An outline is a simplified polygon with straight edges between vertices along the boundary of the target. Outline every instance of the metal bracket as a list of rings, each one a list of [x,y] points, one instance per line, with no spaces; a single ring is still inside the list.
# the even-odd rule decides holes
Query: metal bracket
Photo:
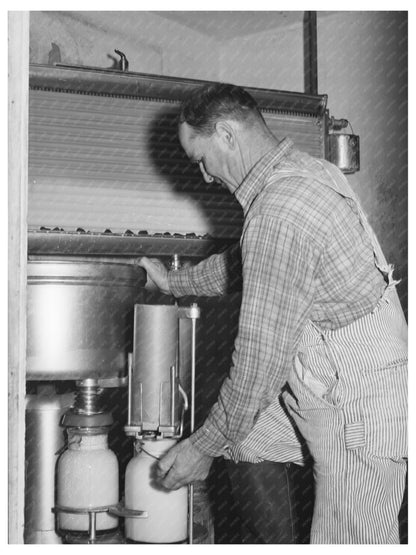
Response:
[[[70,507],[59,505],[57,505],[51,509],[54,514],[63,513],[81,515],[88,515],[89,519],[89,523],[88,536],[89,534],[88,543],[91,544],[96,543],[96,515],[99,513],[104,513],[108,512],[114,516],[127,518],[148,518],[148,515],[147,511],[126,509],[122,503],[119,503],[115,505],[97,507],[79,508]]]
[[[126,508],[124,504],[121,501],[119,504],[113,505],[109,507],[109,513],[116,516],[123,518],[148,518],[148,514],[147,511],[139,510],[135,510]]]

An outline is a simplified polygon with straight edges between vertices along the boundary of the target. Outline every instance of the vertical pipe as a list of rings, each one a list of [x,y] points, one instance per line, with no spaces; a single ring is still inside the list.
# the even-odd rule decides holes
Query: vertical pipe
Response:
[[[191,429],[190,427],[191,435],[194,431],[195,425],[195,384],[196,362],[196,320],[193,316],[192,321],[192,329],[191,358]]]
[[[191,435],[194,431],[195,425],[195,384],[196,362],[196,318],[192,317],[191,321],[192,325],[191,354],[191,416],[190,431]],[[189,544],[193,544],[193,515],[194,509],[193,505],[194,497],[194,491],[193,484],[189,484]]]
[[[175,367],[176,365],[176,376],[179,380],[180,365],[181,363],[180,356],[180,333],[179,326],[180,328],[179,317],[178,320],[178,328],[177,333],[178,341],[177,345],[176,362]],[[172,257],[170,267],[171,271],[176,271],[181,269],[181,263],[180,258],[178,254],[174,254]],[[175,306],[178,307],[177,299],[175,299]]]
[[[306,11],[304,15],[304,22],[303,26],[304,32],[304,53],[305,93],[316,95],[318,94],[318,79],[317,56],[317,19],[315,11]]]
[[[193,543],[193,497],[194,489],[193,484],[189,484],[188,501],[189,505],[189,544],[192,545]]]
[[[131,421],[132,399],[132,373],[133,357],[132,353],[128,353],[128,421],[127,425],[129,426],[131,425]]]
[[[96,539],[96,513],[92,511],[93,512],[89,512],[89,543],[95,543]]]
[[[175,398],[176,392],[176,368],[173,364],[170,369],[171,373],[170,372],[170,377],[171,399],[171,406],[170,425],[175,428],[176,418],[176,414],[175,416],[176,408]]]

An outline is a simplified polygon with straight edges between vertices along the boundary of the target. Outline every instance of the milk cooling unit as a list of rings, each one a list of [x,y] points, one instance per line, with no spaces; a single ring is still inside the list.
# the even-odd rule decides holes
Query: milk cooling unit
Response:
[[[25,543],[193,543],[193,487],[170,491],[159,487],[154,478],[156,461],[183,436],[185,424],[192,431],[195,366],[196,324],[200,311],[196,304],[180,307],[175,304],[144,304],[145,271],[136,265],[102,260],[36,260],[28,262],[28,360],[27,377],[34,393],[27,395],[26,432]],[[114,418],[103,401],[107,391],[116,387],[127,389],[125,433],[131,440],[132,456],[126,468],[124,492],[119,491],[119,466],[116,454],[108,447],[108,434]],[[73,391],[68,391],[68,383],[73,385]]]
[[[193,263],[240,239],[243,213],[235,198],[216,184],[204,184],[198,169],[189,163],[177,139],[177,120],[180,103],[188,93],[202,85],[203,81],[77,66],[32,64],[29,76],[28,321],[27,373],[25,542],[30,543],[121,541],[153,543],[193,542],[192,515],[192,493],[185,489],[169,493],[157,488],[153,474],[157,458],[193,429],[193,378],[195,367],[195,334],[199,306],[177,306],[173,300],[151,304],[145,290],[145,271],[130,262],[141,255],[171,258],[174,252]],[[270,129],[279,137],[290,136],[297,147],[319,157],[329,156],[328,133],[330,129],[326,96],[247,88],[256,100]],[[117,455],[107,446],[114,412],[125,421],[119,435],[130,445],[131,461],[120,475]],[[106,403],[110,391],[123,391],[121,407]],[[333,137],[333,151],[339,155],[338,138]],[[332,132],[344,127],[333,120]]]

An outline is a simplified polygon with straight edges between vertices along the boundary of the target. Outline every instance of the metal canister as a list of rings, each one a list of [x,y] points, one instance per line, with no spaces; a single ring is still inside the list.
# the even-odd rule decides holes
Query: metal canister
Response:
[[[333,133],[328,136],[329,152],[329,160],[340,169],[344,174],[349,174],[360,170],[360,165],[359,136],[350,134],[338,133]]]
[[[179,393],[181,389],[180,385],[185,378],[179,372],[185,368],[179,362],[178,352],[179,332],[179,319],[178,308],[173,305],[139,305],[135,305],[133,355],[133,370],[131,388],[131,400],[130,423],[132,427],[139,427],[141,431],[146,432],[174,433],[180,423],[183,404]]]

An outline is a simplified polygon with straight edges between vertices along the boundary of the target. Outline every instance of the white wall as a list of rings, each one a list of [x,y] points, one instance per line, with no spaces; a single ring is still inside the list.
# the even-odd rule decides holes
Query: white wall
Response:
[[[119,57],[114,53],[114,48],[124,52],[129,60],[129,71],[215,80],[218,74],[218,42],[150,12],[66,12],[31,12],[31,62],[47,64],[52,41],[59,46],[62,63],[110,68]]]
[[[244,86],[250,86],[298,92],[304,92],[303,61],[303,31],[301,21],[298,25],[293,24],[286,28],[281,28],[243,37],[237,37],[224,42],[221,48],[219,74],[219,80],[235,83]]]

